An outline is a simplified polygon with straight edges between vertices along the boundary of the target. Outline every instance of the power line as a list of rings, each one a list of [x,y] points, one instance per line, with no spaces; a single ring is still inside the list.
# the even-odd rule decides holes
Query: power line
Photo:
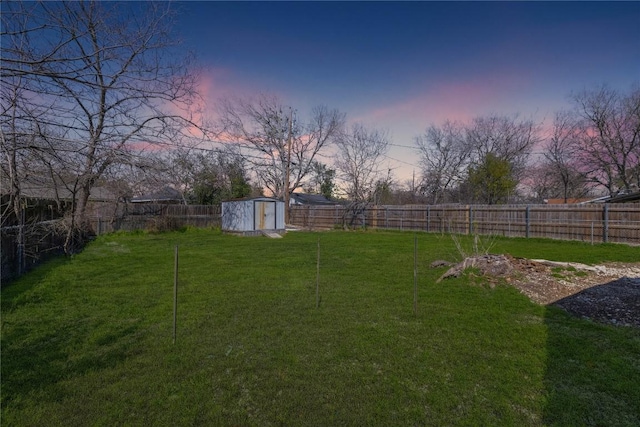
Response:
[[[387,159],[392,160],[397,162],[402,163],[409,166],[416,167],[420,167],[420,166],[402,160],[386,155],[383,156],[387,158]]]
[[[399,144],[391,143],[387,144],[390,146],[403,148],[415,150],[420,151],[420,150],[418,147],[414,146],[410,146]]]

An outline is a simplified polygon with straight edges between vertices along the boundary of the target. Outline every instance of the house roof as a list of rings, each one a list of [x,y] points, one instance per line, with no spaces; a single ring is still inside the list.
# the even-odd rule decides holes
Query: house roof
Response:
[[[568,199],[560,198],[552,198],[548,199],[545,199],[543,203],[552,205],[559,204],[579,204],[589,202],[593,200],[589,198],[566,198]]]
[[[177,190],[168,186],[166,186],[158,191],[131,198],[131,203],[143,203],[172,202],[176,202],[181,203],[183,200],[182,194]]]
[[[623,203],[636,202],[640,201],[640,191],[631,193],[617,195],[612,197],[607,200],[605,200],[605,203]]]
[[[290,197],[300,204],[315,205],[334,205],[337,204],[324,196],[325,195],[319,194],[296,193],[292,193]]]
[[[33,178],[21,184],[20,192],[23,197],[34,199],[49,200],[71,200],[74,194],[63,184],[55,184],[48,180],[38,180]],[[117,200],[117,196],[112,192],[105,188],[100,186],[96,186],[91,189],[89,200],[94,201],[113,201]],[[2,178],[0,188],[2,194],[10,194],[11,190],[8,186],[8,181]]]
[[[597,198],[584,202],[579,204],[600,203],[623,203],[640,202],[640,191],[636,192],[619,194],[614,196],[605,196]]]

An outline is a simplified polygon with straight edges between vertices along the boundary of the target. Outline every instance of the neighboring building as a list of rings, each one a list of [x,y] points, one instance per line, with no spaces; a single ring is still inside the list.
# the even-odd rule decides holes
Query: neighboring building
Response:
[[[640,192],[633,192],[631,193],[624,193],[618,194],[614,196],[605,196],[594,199],[584,202],[579,204],[602,203],[636,203],[640,202]]]
[[[336,205],[337,203],[327,198],[321,194],[294,193],[290,194],[290,206],[297,205]]]
[[[37,200],[56,201],[60,201],[64,202],[73,200],[74,196],[72,190],[74,184],[66,184],[36,177],[33,177],[20,182],[20,193],[22,198]],[[94,186],[89,197],[89,201],[96,202],[114,202],[118,201],[118,196],[103,186]],[[10,181],[2,176],[0,179],[0,192],[3,196],[11,194]]]
[[[635,192],[631,193],[621,194],[614,196],[613,196],[607,200],[605,200],[605,203],[633,203],[640,202],[640,192]]]
[[[32,178],[21,183],[20,195],[26,209],[26,222],[34,222],[58,219],[71,209],[75,194],[69,189],[73,186],[60,183],[53,183],[51,180]],[[104,187],[97,186],[92,188],[88,201],[87,212],[89,216],[100,216],[101,210],[113,211],[113,207],[120,201],[115,194]],[[11,190],[8,180],[0,178],[0,197],[2,206],[5,210],[10,199]],[[17,225],[19,220],[13,214],[3,210],[2,227]]]
[[[252,198],[228,201],[222,202],[222,231],[238,232],[248,234],[258,233],[264,231],[270,231],[285,232],[284,212],[285,208],[284,202],[276,199],[264,197]]]
[[[166,186],[158,191],[151,193],[131,198],[131,203],[163,204],[184,204],[184,199],[181,192],[169,186]]]
[[[592,199],[590,198],[566,198],[568,199],[560,198],[554,198],[550,199],[545,199],[543,203],[551,205],[564,204],[575,204],[586,203],[592,201]]]

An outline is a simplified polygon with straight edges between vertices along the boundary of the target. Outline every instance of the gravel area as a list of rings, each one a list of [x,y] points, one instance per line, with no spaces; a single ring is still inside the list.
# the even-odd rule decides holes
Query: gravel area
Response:
[[[640,263],[627,264],[615,263],[592,266],[582,264],[515,258],[508,255],[484,255],[466,259],[462,262],[451,267],[440,279],[459,275],[465,268],[472,267],[479,269],[481,273],[493,280],[503,280],[511,284],[532,300],[540,304],[557,306],[576,316],[599,322],[640,328]],[[434,266],[443,265],[436,262]]]

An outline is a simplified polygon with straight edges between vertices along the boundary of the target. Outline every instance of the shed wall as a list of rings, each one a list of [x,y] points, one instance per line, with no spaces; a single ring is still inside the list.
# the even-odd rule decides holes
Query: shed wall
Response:
[[[284,202],[278,200],[266,198],[258,198],[256,199],[222,202],[222,229],[226,231],[245,232],[259,230],[261,222],[256,216],[260,209],[256,209],[260,204],[267,203],[275,205],[275,225],[272,220],[268,220],[268,224],[264,223],[264,229],[274,230],[274,224],[276,230],[285,230],[284,215]]]
[[[253,200],[248,200],[244,201],[222,202],[222,229],[226,231],[249,231],[253,230]]]

